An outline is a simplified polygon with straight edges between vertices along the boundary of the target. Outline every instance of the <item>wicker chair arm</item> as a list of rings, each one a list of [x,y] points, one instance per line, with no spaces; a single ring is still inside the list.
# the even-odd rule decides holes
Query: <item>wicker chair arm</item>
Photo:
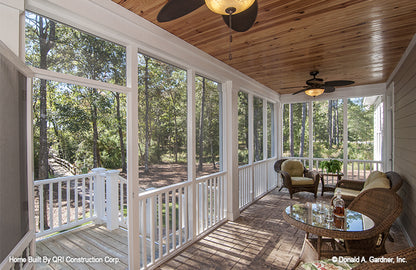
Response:
[[[351,189],[360,191],[361,190],[363,189],[365,181],[347,180],[345,179],[343,180],[338,181],[336,186],[338,187]]]
[[[314,183],[319,183],[320,178],[319,175],[318,171],[312,170],[314,171],[307,171],[307,174],[306,172],[305,177],[312,178],[314,181]]]
[[[288,172],[280,170],[279,173],[281,173],[284,184],[287,188],[291,188],[292,187],[292,183],[290,174]]]

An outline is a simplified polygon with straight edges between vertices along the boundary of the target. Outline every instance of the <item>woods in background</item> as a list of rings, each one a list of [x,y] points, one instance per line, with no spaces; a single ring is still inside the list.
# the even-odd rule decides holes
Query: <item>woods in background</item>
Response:
[[[313,156],[316,158],[334,158],[343,159],[344,108],[343,102],[340,98],[339,100],[313,101]],[[353,98],[348,100],[347,108],[348,124],[348,159],[373,160],[374,135],[374,105],[364,105],[364,98]],[[309,128],[308,107],[308,103],[296,103],[292,104],[285,104],[283,108],[283,148],[284,156],[305,157],[309,156]]]

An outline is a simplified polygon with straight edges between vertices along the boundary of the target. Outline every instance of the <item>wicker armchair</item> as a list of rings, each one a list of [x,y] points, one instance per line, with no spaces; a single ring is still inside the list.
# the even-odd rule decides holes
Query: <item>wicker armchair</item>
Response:
[[[285,186],[289,191],[291,200],[293,194],[299,192],[304,191],[313,193],[315,198],[317,197],[317,193],[319,182],[319,173],[316,171],[309,171],[305,168],[301,162],[296,160],[281,159],[275,162],[274,168],[276,172],[281,174],[283,180],[283,184],[279,191]],[[283,169],[286,167],[296,167],[300,168],[300,175],[292,175],[288,172]]]
[[[385,246],[385,240],[389,233],[390,228],[393,223],[400,214],[402,210],[402,200],[394,191],[382,188],[373,188],[365,191],[359,194],[351,203],[347,208],[364,214],[372,219],[375,224],[373,228],[363,232],[357,233],[357,240],[345,240],[344,244],[349,256],[363,256],[367,257],[372,256],[379,256],[386,253]]]
[[[355,191],[355,194],[345,194],[341,195],[345,202],[345,205],[348,206],[356,197],[363,188],[365,183],[365,181],[357,180],[352,180],[344,179],[339,181],[338,182],[336,186],[336,187],[353,191],[352,193]],[[402,185],[403,181],[400,175],[394,171],[390,171],[385,173],[390,182],[390,188],[393,192],[397,192],[399,190]]]

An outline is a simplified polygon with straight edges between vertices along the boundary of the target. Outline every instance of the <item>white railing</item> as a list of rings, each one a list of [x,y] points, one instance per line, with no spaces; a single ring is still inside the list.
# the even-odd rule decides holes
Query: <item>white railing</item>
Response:
[[[226,200],[226,185],[225,180],[226,172],[221,172],[196,179],[195,205],[192,204],[193,201],[192,182],[188,182],[180,183],[165,187],[146,191],[139,194],[139,214],[140,250],[139,254],[141,263],[140,267],[145,269],[151,267],[168,258],[182,248],[190,241],[194,241],[193,236],[193,227],[195,226],[197,236],[212,228],[225,220]],[[195,207],[195,211],[196,217],[192,217],[192,207]]]
[[[265,160],[259,161],[252,164],[245,165],[239,167],[239,208],[242,209],[249,205],[257,199],[265,194],[277,186],[277,174],[274,170],[274,164],[277,158],[272,158]]]
[[[95,174],[85,174],[81,175],[42,180],[34,181],[35,207],[35,220],[36,236],[38,237],[74,227],[95,219],[94,206],[93,178],[95,177]]]
[[[197,195],[196,199],[197,205],[197,212],[198,214],[197,219],[198,223],[197,227],[197,235],[198,235],[213,227],[221,221],[225,219],[226,203],[226,184],[225,177],[226,173],[222,172],[198,178],[196,181],[197,187]]]
[[[73,176],[61,177],[52,179],[38,180],[34,182],[35,206],[35,223],[36,237],[40,237],[64,230],[70,229],[88,222],[93,221],[100,223],[107,222],[107,227],[111,230],[121,226],[126,227],[127,221],[126,211],[127,203],[126,192],[127,183],[125,179],[118,176],[119,171],[107,171],[102,168],[96,168],[92,173]]]
[[[29,231],[17,244],[4,260],[0,264],[0,269],[5,270],[20,270],[33,269],[33,262],[30,262],[29,257],[34,257],[34,235],[33,231]]]
[[[345,179],[358,180],[365,180],[371,172],[378,170],[379,171],[383,171],[383,166],[382,161],[366,160],[357,160],[347,159],[345,163],[343,159],[337,159],[343,162],[342,170],[343,176],[341,177]],[[320,164],[324,161],[327,161],[331,159],[319,158],[314,158],[310,159],[306,157],[284,157],[290,159],[296,159],[302,161],[306,168],[311,168],[321,173],[325,173],[322,169]],[[326,184],[335,184],[337,180],[337,176],[330,176],[324,178]],[[311,159],[312,163],[312,167],[308,165]]]

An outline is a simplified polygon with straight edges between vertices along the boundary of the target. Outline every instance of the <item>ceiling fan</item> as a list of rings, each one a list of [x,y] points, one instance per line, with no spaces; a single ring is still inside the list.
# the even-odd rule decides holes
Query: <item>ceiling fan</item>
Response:
[[[304,89],[298,91],[292,94],[294,95],[298,94],[302,92],[310,96],[315,97],[324,93],[330,93],[335,91],[335,87],[341,86],[345,86],[350,85],[354,83],[354,81],[346,80],[340,80],[328,81],[324,82],[324,80],[316,77],[319,73],[318,71],[311,71],[310,74],[313,78],[306,81],[306,86],[304,86]]]
[[[251,28],[256,20],[258,9],[257,0],[185,0],[169,0],[161,9],[157,17],[158,22],[167,22],[181,17],[188,14],[206,4],[209,9],[217,14],[221,14],[225,23],[233,30],[239,32],[244,32]]]

